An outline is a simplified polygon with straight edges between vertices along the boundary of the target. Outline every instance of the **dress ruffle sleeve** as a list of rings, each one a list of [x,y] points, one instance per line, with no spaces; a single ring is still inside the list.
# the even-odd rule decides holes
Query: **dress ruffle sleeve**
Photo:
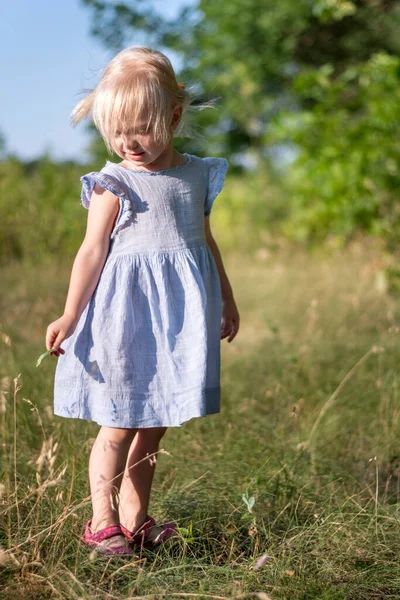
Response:
[[[223,158],[208,157],[203,159],[206,163],[208,167],[208,188],[204,208],[204,215],[209,217],[213,203],[216,197],[221,191],[223,187],[226,174],[229,165],[227,160]]]
[[[108,174],[99,172],[91,172],[79,178],[82,183],[81,202],[85,209],[89,209],[90,199],[96,184],[109,191],[116,196],[118,196],[120,201],[120,210],[113,230],[110,236],[111,239],[129,222],[133,215],[133,210],[131,202],[124,188],[123,184],[114,177]]]

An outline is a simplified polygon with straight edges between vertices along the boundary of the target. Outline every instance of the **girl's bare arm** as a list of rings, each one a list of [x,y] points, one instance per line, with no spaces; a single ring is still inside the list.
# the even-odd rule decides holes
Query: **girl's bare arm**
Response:
[[[220,277],[222,298],[223,298],[223,309],[221,325],[221,339],[228,338],[228,342],[232,341],[236,335],[239,329],[240,317],[233,295],[233,291],[226,273],[218,246],[211,232],[209,216],[205,216],[204,220],[205,224],[205,233],[207,242],[213,254]]]
[[[205,225],[205,233],[207,242],[211,249],[217,266],[221,282],[221,288],[222,296],[224,300],[228,300],[233,299],[233,292],[227,275],[225,270],[220,252],[216,242],[212,234],[210,224],[210,218],[206,215],[204,219]]]
[[[119,208],[119,199],[110,192],[96,185],[91,198],[88,214],[87,227],[85,237],[75,259],[71,275],[69,288],[64,313],[74,319],[78,321],[97,285],[109,248],[110,236]]]
[[[110,240],[110,235],[119,211],[119,198],[96,184],[91,199],[88,214],[86,234],[75,258],[71,274],[69,287],[63,316],[48,326],[46,336],[46,349],[58,348],[62,342],[73,333],[81,315],[84,310],[96,287],[108,253]]]

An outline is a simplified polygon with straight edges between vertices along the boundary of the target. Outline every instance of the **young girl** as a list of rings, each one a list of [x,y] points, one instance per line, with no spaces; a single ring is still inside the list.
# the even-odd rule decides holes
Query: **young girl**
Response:
[[[55,376],[54,411],[58,416],[96,421],[101,427],[90,455],[89,476],[93,510],[92,519],[87,523],[83,541],[105,553],[132,554],[137,543],[160,543],[177,532],[173,522],[158,526],[147,512],[155,466],[154,456],[168,427],[178,427],[190,419],[220,412],[220,339],[232,341],[239,329],[239,315],[217,245],[211,233],[209,216],[215,198],[222,188],[227,166],[227,160],[178,153],[173,146],[173,138],[191,96],[177,80],[170,61],[161,52],[133,46],[121,52],[110,62],[95,90],[77,105],[72,118],[76,124],[90,113],[107,147],[122,159],[120,163],[108,162],[101,170],[83,175],[82,204],[88,211],[87,232],[74,262],[64,314],[47,327],[46,346],[58,358]]]

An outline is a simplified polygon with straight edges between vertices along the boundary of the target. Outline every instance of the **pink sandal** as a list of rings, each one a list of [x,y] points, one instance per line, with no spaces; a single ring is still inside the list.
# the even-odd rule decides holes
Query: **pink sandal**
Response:
[[[131,544],[141,546],[147,543],[149,544],[156,545],[163,543],[171,537],[177,534],[177,526],[173,523],[167,523],[160,525],[164,529],[156,537],[153,541],[149,539],[149,534],[151,530],[156,524],[155,519],[148,514],[143,524],[133,532],[130,531],[121,525],[121,530],[127,541]]]
[[[114,536],[119,535],[124,535],[124,534],[120,525],[115,525],[109,526],[97,532],[93,533],[90,528],[92,521],[92,519],[87,522],[85,529],[85,532],[81,539],[85,543],[96,548],[100,552],[105,554],[134,555],[134,549],[124,544],[113,548],[111,547],[101,546],[101,542]]]

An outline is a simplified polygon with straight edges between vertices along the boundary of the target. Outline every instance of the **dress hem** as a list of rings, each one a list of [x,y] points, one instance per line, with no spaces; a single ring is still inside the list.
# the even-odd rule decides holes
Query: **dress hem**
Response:
[[[176,427],[181,427],[185,423],[193,419],[198,418],[204,418],[213,415],[222,413],[220,410],[201,415],[196,415],[188,416],[178,423],[169,424],[165,423],[155,425],[155,424],[148,425],[143,424],[125,425],[121,425],[113,423],[112,426],[109,421],[107,422],[102,422],[102,419],[92,419],[82,416],[75,416],[67,415],[61,411],[53,410],[54,415],[63,418],[85,420],[83,421],[93,422],[99,425],[112,428],[131,429],[142,429],[160,427],[169,427],[167,428]]]
[[[102,411],[95,408],[94,410],[88,409],[85,403],[81,400],[69,405],[54,401],[53,409],[54,415],[66,418],[75,418],[84,420],[94,422],[102,426],[128,429],[141,428],[168,427],[179,427],[184,423],[194,418],[206,417],[212,414],[217,414],[221,412],[220,395],[221,391],[220,386],[210,388],[206,388],[201,392],[202,398],[202,402],[198,402],[196,406],[191,406],[187,404],[186,407],[182,406],[177,410],[175,414],[150,414],[146,411],[142,412],[136,409],[128,410],[115,410],[114,414],[111,416]]]

